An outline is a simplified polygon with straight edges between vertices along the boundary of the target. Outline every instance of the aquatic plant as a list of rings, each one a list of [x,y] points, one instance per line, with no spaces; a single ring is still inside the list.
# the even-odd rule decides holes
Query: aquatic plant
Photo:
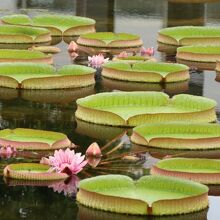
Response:
[[[16,148],[9,145],[5,146],[4,145],[0,145],[0,157],[4,157],[9,158],[16,155],[17,150],[16,149]]]
[[[50,53],[54,54],[52,53],[57,53],[61,52],[61,49],[57,47],[53,46],[35,46],[37,45],[33,46],[29,48],[28,49],[28,50],[33,51],[39,51],[45,53]]]
[[[202,183],[207,184],[220,184],[220,160],[213,159],[195,158],[169,158],[160,161],[151,168],[151,174],[155,175],[159,175],[176,177],[191,180]]]
[[[182,63],[192,67],[194,67],[198,69],[204,69],[211,70],[215,69],[217,60],[220,60],[220,46],[185,46],[177,49],[177,53],[176,55],[177,61],[178,63]]]
[[[79,187],[79,191],[77,194],[77,200],[79,203],[89,207],[107,211],[121,213],[137,215],[169,215],[189,213],[205,209],[208,205],[208,187],[199,183],[186,180],[183,180],[176,178],[160,176],[143,176],[138,181],[134,181],[129,177],[121,175],[104,175],[87,179],[80,181]]]
[[[0,63],[0,86],[5,87],[11,88],[34,89],[57,89],[72,88],[83,87],[91,85],[95,83],[94,77],[95,69],[79,65],[66,65],[61,68],[57,71],[53,66],[46,64],[28,63],[22,62],[24,63]]]
[[[6,146],[10,145],[12,149],[33,150],[51,150],[69,147],[71,143],[67,136],[64,134],[56,132],[40,130],[33,129],[17,128],[12,130],[10,129],[5,129],[0,131],[0,145]]]
[[[155,62],[136,62],[131,65],[129,62],[109,62],[103,65],[102,76],[113,79],[125,81],[142,82],[161,83],[184,81],[189,79],[190,78],[188,66],[183,65],[179,64],[164,63],[160,62],[155,63]]]
[[[1,21],[6,24],[17,25],[21,25],[37,27],[42,27],[46,28],[50,31],[52,36],[74,36],[87,33],[95,32],[95,20],[88,18],[76,16],[57,14],[50,14],[38,15],[32,18],[31,18],[26,15],[18,14],[14,14],[16,15],[8,15],[1,17]]]
[[[51,64],[53,63],[53,59],[51,54],[47,55],[39,51],[22,50],[10,49],[0,49],[0,62],[29,62],[42,63],[46,63]]]
[[[76,52],[78,49],[78,45],[74,42],[76,41],[71,41],[68,46],[68,51],[69,53]]]
[[[88,56],[88,65],[94,68],[98,68],[97,69],[101,67],[102,65],[103,64],[107,62],[108,62],[109,58],[103,58],[105,57],[101,54],[97,55],[93,55],[92,57]]]
[[[220,43],[220,28],[218,27],[210,27],[190,26],[181,26],[179,27],[174,27],[166,28],[162,29],[159,31],[158,42],[165,44],[178,46],[193,45],[216,45]]]
[[[137,47],[137,48],[141,47],[143,43],[139,36],[137,35],[130,34],[124,33],[101,32],[96,32],[98,33],[91,33],[80,35],[80,36],[77,41],[77,44],[80,45],[88,47],[92,47],[109,48],[126,48]]]
[[[166,94],[159,92],[115,92],[111,93],[106,92],[90,96],[77,100],[77,109],[75,116],[79,119],[98,124],[117,126],[133,127],[145,123],[153,122],[180,121],[209,122],[216,121],[216,115],[215,111],[216,103],[215,101],[207,98],[184,94],[177,95],[170,99]]]
[[[147,48],[142,47],[140,51],[141,56],[147,56],[145,55],[149,56],[153,56],[155,52],[153,47]]]
[[[101,154],[101,150],[99,146],[95,141],[94,143],[90,144],[91,145],[87,148],[86,152],[86,156],[91,157],[101,157],[102,153]]]
[[[168,122],[164,123],[150,123],[139,126],[134,128],[131,138],[132,142],[146,146],[161,148],[172,149],[188,149],[192,150],[205,149],[215,149],[220,148],[220,125],[218,124],[199,123],[185,122]]]
[[[0,28],[0,43],[17,44],[21,44],[32,43],[30,44],[37,43],[41,43],[50,42],[51,40],[51,38],[50,31],[44,28],[36,28],[23,26],[19,26],[13,25],[15,26],[7,25],[1,25]]]
[[[69,176],[74,175],[80,172],[87,163],[86,159],[85,161],[85,156],[81,156],[81,153],[75,153],[75,151],[68,148],[65,150],[61,150],[63,149],[57,150],[55,151],[54,156],[49,156],[49,158],[42,158],[41,163],[50,165],[52,168],[54,170],[59,173],[67,173]]]

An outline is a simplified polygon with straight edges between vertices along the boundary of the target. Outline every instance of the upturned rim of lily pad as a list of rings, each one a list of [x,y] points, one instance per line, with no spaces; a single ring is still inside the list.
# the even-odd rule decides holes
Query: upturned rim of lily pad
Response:
[[[153,92],[135,91],[133,92],[109,92],[101,93],[85,97],[77,100],[77,109],[75,114],[76,118],[89,122],[97,124],[109,125],[113,126],[132,127],[145,123],[155,122],[178,121],[207,122],[212,122],[216,121],[216,112],[215,114],[216,101],[203,97],[184,94],[175,95],[170,100],[169,96],[161,92]]]
[[[45,54],[39,51],[24,50],[10,49],[0,49],[0,62],[27,62],[42,63],[46,63],[51,64],[53,63],[53,59],[51,54]]]
[[[94,73],[95,75],[96,70],[92,68],[84,66],[78,65],[65,65],[57,70],[49,64],[36,63],[18,62],[14,63],[10,63],[4,62],[6,63],[0,63],[0,86],[3,87],[25,89],[64,89],[84,87],[95,84]]]
[[[220,160],[215,159],[197,158],[169,158],[167,159],[161,160],[152,167],[150,171],[152,175],[158,175],[175,177],[179,178],[186,179],[198,182],[205,184],[220,184]]]
[[[51,36],[50,31],[44,28],[39,28],[22,26],[14,25],[1,25],[0,28],[0,43],[19,44],[25,44],[32,43],[30,44],[37,43],[41,43],[50,42],[51,40]]]
[[[120,213],[138,215],[166,215],[183,214],[201,210],[206,208],[208,205],[208,187],[196,182],[169,177],[159,176],[142,176],[139,180],[135,181],[126,176],[120,175],[103,175],[91,178],[80,181],[79,187],[79,191],[77,194],[77,200],[79,203],[92,208],[113,212]]]
[[[177,27],[172,27],[161,29],[158,34],[158,42],[161,43],[171,45],[179,46],[198,45],[219,45],[220,41],[220,28],[218,27],[211,27],[191,26],[179,26]]]
[[[220,148],[220,125],[218,124],[203,123],[181,122],[166,122],[164,123],[153,123],[145,124],[135,127],[131,136],[131,141],[137,144],[152,147],[167,149],[187,149],[191,150],[218,149]]]
[[[204,69],[210,70],[214,70],[216,66],[216,61],[219,60],[220,60],[220,46],[198,46],[192,45],[194,46],[187,46],[179,47],[177,50],[176,58],[178,63],[186,64],[186,65],[195,67],[199,69],[206,70]]]
[[[36,27],[41,27],[46,28],[50,31],[52,36],[79,36],[77,35],[88,33],[95,32],[95,23],[96,23],[94,19],[84,17],[68,15],[58,14],[44,14],[35,16],[32,18],[26,15],[18,14],[14,14],[16,15],[7,15],[2,17],[1,20],[4,24],[14,25],[18,25]]]
[[[28,150],[53,150],[57,149],[66,148],[73,144],[71,142],[65,134],[57,132],[33,129],[21,128],[17,128],[15,129],[4,129],[0,131],[0,145],[5,146],[9,146],[17,148],[15,149]]]
[[[131,56],[130,55],[126,57],[120,57],[116,56],[111,60],[113,61],[120,62],[124,62],[132,64],[139,62],[157,62],[157,61],[154,57],[150,56],[137,56],[139,55]]]
[[[102,76],[113,79],[125,81],[139,82],[162,83],[174,82],[185,81],[189,79],[190,78],[189,71],[189,67],[181,64],[168,63],[156,62],[138,62],[131,65],[128,61],[128,63],[124,62],[109,62],[104,64],[103,65]]]
[[[143,41],[141,40],[140,36],[132,34],[124,33],[103,32],[97,32],[95,33],[91,33],[80,35],[80,36],[77,40],[77,44],[81,46],[82,46],[97,48],[139,48],[143,45]]]
[[[36,163],[20,163],[16,164],[13,164],[7,165],[4,169],[3,173],[4,177],[11,179],[28,180],[34,181],[32,180],[41,181],[48,181],[65,179],[69,177],[66,173],[59,173],[55,171],[51,171],[50,168],[52,168],[48,165]]]

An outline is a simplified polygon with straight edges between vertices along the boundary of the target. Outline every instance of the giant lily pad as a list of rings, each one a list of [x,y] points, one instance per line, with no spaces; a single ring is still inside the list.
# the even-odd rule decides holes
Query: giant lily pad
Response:
[[[176,178],[157,176],[144,176],[135,182],[129,177],[121,175],[105,175],[82,180],[79,185],[79,190],[77,197],[78,202],[86,206],[107,211],[129,214],[150,215],[168,215],[188,213],[205,209],[208,205],[208,188],[201,184]]]
[[[78,65],[67,65],[63,67],[56,71],[55,68],[47,64],[23,63],[0,63],[0,86],[5,87],[13,88],[32,89],[60,89],[69,88],[84,87],[95,83],[94,76],[95,70],[89,67],[82,66]]]
[[[193,150],[202,149],[215,149],[220,148],[220,125],[218,124],[199,123],[181,122],[172,122],[168,123],[164,123],[146,124],[138,126],[133,129],[133,133],[130,139],[135,143],[147,146],[162,148],[175,149],[189,149]]]
[[[217,59],[218,60],[220,60],[220,46],[185,46],[177,49],[177,53],[176,57],[178,62],[180,63],[187,64],[185,65],[196,67],[200,69],[208,69],[212,70],[215,68]]]
[[[4,176],[7,178],[17,179],[32,180],[39,180],[43,181],[48,180],[46,181],[53,180],[64,179],[68,178],[68,175],[65,173],[58,173],[54,171],[51,171],[50,167],[49,165],[34,163],[19,163],[17,164],[11,164],[5,167],[4,170]]]
[[[31,150],[52,150],[69,147],[71,143],[67,136],[64,134],[56,132],[39,130],[31,129],[18,128],[13,130],[9,129],[5,129],[0,131],[0,145],[6,146],[9,145],[16,148],[16,149]]]
[[[191,158],[170,158],[172,159],[167,159],[159,161],[156,165],[153,166],[151,170],[151,174],[156,175],[171,176],[185,179],[189,179],[195,181],[206,184],[220,184],[220,160],[211,159]]]
[[[137,35],[130,34],[126,33],[121,33],[103,32],[99,32],[95,33],[91,33],[80,35],[79,39],[77,40],[77,44],[84,46],[90,47],[109,48],[124,48],[141,47],[143,43],[139,36]]]
[[[8,15],[1,18],[2,22],[7,24],[20,25],[39,27],[44,27],[50,30],[52,36],[73,36],[82,34],[86,33],[95,32],[95,20],[83,17],[82,17],[67,15],[52,14],[38,15],[32,18],[32,19],[25,15],[17,14],[19,15]]]
[[[15,44],[26,43],[42,43],[51,41],[50,31],[49,31],[46,29],[42,28],[26,27],[22,26],[18,26],[14,25],[15,26],[7,25],[1,25],[0,28],[0,43],[11,43]]]
[[[0,49],[0,62],[30,62],[45,63],[52,64],[53,62],[52,55],[47,55],[39,51],[22,50],[8,49]]]
[[[102,124],[116,126],[125,126],[130,127],[139,125],[145,123],[153,122],[177,121],[211,122],[216,121],[215,107],[216,103],[215,101],[207,98],[183,94],[177,95],[170,99],[166,94],[159,92],[114,92],[112,93],[104,93],[93,95],[77,100],[78,107],[76,113],[75,112],[76,117],[82,120],[98,124]]]
[[[132,65],[128,64],[130,63],[120,62],[109,62],[103,65],[102,75],[105,77],[120,80],[126,81],[143,82],[171,82],[184,81],[190,78],[189,73],[189,69],[187,66],[179,64],[162,63],[148,62],[145,63],[141,62],[135,63]]]
[[[189,26],[183,26],[181,27],[177,27],[165,28],[159,31],[159,35],[158,40],[160,43],[179,46],[190,45],[213,45],[220,44],[220,28],[218,27],[209,27]]]

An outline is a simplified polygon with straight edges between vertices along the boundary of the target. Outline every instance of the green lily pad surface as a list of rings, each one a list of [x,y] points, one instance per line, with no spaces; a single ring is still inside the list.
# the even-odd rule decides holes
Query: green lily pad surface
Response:
[[[10,49],[0,49],[0,62],[29,62],[27,61],[33,62],[37,62],[52,63],[52,56],[50,55],[45,54],[39,51],[22,50]]]
[[[0,76],[1,80],[0,82],[0,86],[5,87],[13,88],[36,89],[56,89],[69,88],[82,87],[94,84],[94,75],[95,71],[93,68],[77,65],[68,65],[64,66],[58,70],[51,66],[47,64],[27,63],[21,63],[0,63]]]
[[[207,196],[208,188],[203,185],[189,181],[179,180],[181,179],[158,176],[144,176],[135,182],[129,177],[121,175],[105,175],[82,180],[79,185],[79,191],[77,195],[77,200],[83,205],[107,211],[130,214],[151,215],[159,215],[178,214],[191,212],[193,208],[194,208],[194,211],[204,209],[207,205]],[[198,197],[203,195],[202,201],[198,201],[196,206],[197,207],[192,207],[193,197]],[[184,205],[187,201],[187,198],[190,198],[192,203],[188,207]],[[173,206],[169,207],[169,202],[172,202]]]
[[[18,128],[13,130],[7,129],[1,130],[0,133],[0,145],[6,146],[9,145],[14,147],[18,149],[35,150],[52,150],[56,149],[69,147],[71,144],[70,140],[68,139],[66,135],[61,133],[49,131],[38,130],[30,129]]]
[[[7,24],[20,25],[24,25],[49,28],[48,29],[52,31],[52,36],[61,36],[59,35],[69,36],[78,35],[84,33],[90,32],[94,32],[95,30],[95,20],[88,18],[76,16],[66,15],[52,14],[38,15],[32,18],[32,19],[26,15],[16,14],[18,15],[8,15],[1,18],[2,21]]]
[[[183,26],[181,27],[177,27],[165,28],[159,31],[159,35],[158,40],[161,43],[175,45],[179,46],[188,45],[214,45],[219,44],[220,40],[220,28],[218,27],[210,27],[190,26]]]
[[[183,94],[177,95],[170,99],[166,94],[159,92],[114,92],[112,93],[104,93],[93,95],[77,100],[78,108],[76,112],[76,117],[82,120],[99,124],[103,124],[117,126],[136,126],[144,123],[175,120],[180,121],[186,120],[200,122],[210,122],[216,120],[215,110],[216,102],[207,98]]]
[[[49,169],[52,168],[48,165],[35,163],[19,163],[17,164],[11,164],[5,167],[4,170],[4,176],[7,178],[17,179],[30,180],[45,181],[45,180],[49,181],[54,180],[64,179],[68,178],[68,175],[64,173],[58,173]]]
[[[220,148],[220,125],[218,124],[199,123],[181,122],[170,122],[168,123],[164,123],[146,124],[138,126],[133,129],[133,133],[130,139],[135,143],[153,147],[165,148],[174,149],[213,149]]]
[[[190,179],[196,181],[207,184],[219,184],[220,182],[220,160],[214,159],[191,158],[170,158],[168,159],[162,160],[157,163],[151,170],[151,173],[155,175],[161,175],[177,177],[186,179]]]
[[[1,25],[0,28],[0,43],[15,43],[13,44],[22,43],[40,43],[52,41],[51,40],[50,32],[47,29],[41,28],[27,27],[23,26],[19,26],[13,25],[15,26],[7,25]]]
[[[96,33],[91,33],[80,35],[79,39],[77,41],[78,44],[83,46],[100,47],[121,48],[138,47],[142,46],[143,43],[139,36],[137,35],[125,33],[121,33],[103,32],[98,32]]]
[[[109,62],[105,64],[104,63],[103,68],[102,75],[108,78],[111,78],[125,81],[148,82],[171,82],[184,81],[188,79],[189,79],[189,69],[187,66],[179,64],[174,64],[155,62],[142,62],[134,63],[132,66],[130,63],[120,62]]]

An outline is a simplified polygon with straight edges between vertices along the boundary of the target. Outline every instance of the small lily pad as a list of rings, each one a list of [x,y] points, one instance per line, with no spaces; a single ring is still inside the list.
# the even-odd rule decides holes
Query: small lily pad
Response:
[[[19,163],[17,164],[11,164],[5,167],[4,170],[4,176],[7,178],[15,179],[32,180],[44,181],[47,180],[47,181],[54,180],[64,179],[68,178],[68,175],[65,173],[58,173],[49,169],[52,168],[48,165],[35,163]]]
[[[151,174],[156,175],[170,176],[175,177],[192,180],[195,181],[206,184],[220,184],[220,160],[213,159],[193,158],[168,158],[170,159],[165,159],[160,161],[155,165],[151,168]]]
[[[31,129],[19,128],[13,130],[9,129],[5,129],[0,131],[0,145],[6,146],[9,145],[16,148],[16,149],[29,150],[52,150],[69,147],[71,143],[67,136],[64,134],[57,132],[48,131]]]

